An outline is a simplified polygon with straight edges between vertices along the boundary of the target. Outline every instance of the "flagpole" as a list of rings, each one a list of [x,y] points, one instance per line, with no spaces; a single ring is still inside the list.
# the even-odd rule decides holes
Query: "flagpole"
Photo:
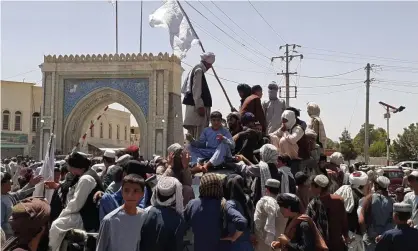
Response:
[[[141,0],[141,4],[140,19],[141,17],[140,24],[140,52],[142,55],[142,45],[143,29],[143,0]]]
[[[116,25],[115,29],[116,37],[115,35],[116,45],[116,54],[118,54],[118,2],[119,1],[115,0],[115,27]]]
[[[180,3],[180,2],[181,1],[177,0],[176,1],[178,5],[185,17],[192,31],[196,37],[199,41],[199,44],[203,52],[206,52],[201,41],[192,24],[187,14]],[[232,112],[237,110],[233,107],[231,102],[216,72],[213,66],[211,67],[215,77],[217,80],[228,102]]]

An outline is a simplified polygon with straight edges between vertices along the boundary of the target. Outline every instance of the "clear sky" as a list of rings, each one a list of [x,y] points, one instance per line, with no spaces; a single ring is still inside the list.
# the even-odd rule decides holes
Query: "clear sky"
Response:
[[[418,122],[418,48],[417,16],[418,2],[267,2],[253,1],[252,3],[275,31],[268,26],[247,1],[214,2],[228,16],[230,20],[211,2],[190,1],[194,7],[225,31],[221,31],[185,3],[183,5],[193,22],[206,50],[216,53],[215,69],[220,77],[233,81],[221,80],[233,104],[238,108],[239,100],[236,90],[237,83],[259,84],[265,87],[273,80],[280,82],[282,77],[274,74],[284,69],[284,64],[278,61],[271,65],[269,57],[283,54],[277,47],[285,43],[302,45],[298,52],[304,54],[304,60],[293,59],[290,70],[298,72],[301,76],[291,78],[291,84],[298,86],[297,99],[291,99],[291,105],[302,109],[302,119],[308,120],[306,112],[306,102],[313,101],[319,104],[328,136],[336,141],[346,126],[354,138],[365,118],[365,84],[361,83],[366,75],[363,69],[367,63],[381,65],[370,75],[377,80],[372,84],[370,92],[370,123],[386,128],[386,122],[383,118],[384,109],[377,102],[382,101],[396,106],[405,105],[407,110],[392,116],[390,134],[392,138],[410,123]],[[42,63],[44,54],[107,54],[115,52],[115,16],[114,7],[106,1],[44,1],[1,1],[1,79],[39,83],[42,77],[38,65]],[[139,53],[140,1],[119,1],[119,51],[125,53]],[[144,5],[143,52],[171,52],[168,37],[168,31],[160,28],[151,28],[148,24],[148,16],[161,5],[161,1],[145,1]],[[215,100],[213,110],[220,110],[225,116],[229,111],[227,103],[216,80],[210,75],[208,79]],[[189,65],[199,61],[200,47],[193,47],[185,60]],[[305,76],[331,76],[356,70],[352,73],[329,78],[309,78]],[[189,66],[184,65],[185,70],[190,70]]]

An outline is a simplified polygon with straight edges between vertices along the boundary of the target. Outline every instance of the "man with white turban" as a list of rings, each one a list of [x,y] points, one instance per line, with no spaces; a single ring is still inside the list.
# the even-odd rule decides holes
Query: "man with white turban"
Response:
[[[215,61],[215,55],[211,52],[206,52],[201,55],[201,62],[193,67],[185,80],[181,90],[182,94],[184,94],[183,104],[186,106],[186,110],[184,119],[183,126],[194,138],[199,138],[204,128],[209,127],[209,117],[212,105],[212,99],[209,87],[204,74],[210,69]]]
[[[327,140],[324,125],[320,117],[319,118],[320,113],[320,109],[318,105],[315,103],[311,102],[307,104],[307,112],[310,117],[311,117],[311,121],[309,125],[309,128],[315,131],[317,135],[317,142],[321,147],[322,150],[326,149],[326,144]]]
[[[281,124],[281,117],[283,112],[286,108],[285,102],[277,97],[278,89],[279,89],[277,84],[274,81],[268,85],[268,96],[269,100],[265,101],[263,101],[262,105],[263,109],[266,119],[267,129],[267,133],[272,133],[279,129]]]
[[[340,195],[343,198],[348,220],[349,235],[351,239],[351,243],[349,245],[350,250],[357,251],[364,251],[360,226],[359,224],[357,210],[359,207],[361,199],[367,194],[368,188],[369,183],[367,174],[361,171],[356,171],[351,173],[349,177],[349,181],[350,185],[344,185],[339,188],[334,194]]]

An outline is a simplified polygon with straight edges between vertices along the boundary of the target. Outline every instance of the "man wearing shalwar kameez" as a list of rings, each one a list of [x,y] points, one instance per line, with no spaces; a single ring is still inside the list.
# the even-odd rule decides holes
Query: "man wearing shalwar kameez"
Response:
[[[317,135],[317,145],[318,143],[321,147],[323,153],[326,148],[327,139],[326,135],[324,125],[320,117],[320,109],[318,105],[312,102],[309,102],[307,106],[307,112],[311,119],[309,126],[309,128],[315,131]]]
[[[215,55],[209,51],[201,55],[201,62],[195,66],[193,68],[189,73],[182,87],[181,91],[184,96],[183,103],[186,107],[185,115],[184,119],[183,126],[194,138],[198,138],[204,129],[209,126],[209,117],[212,104],[212,98],[205,76],[206,71],[210,69],[215,61]]]
[[[344,185],[339,188],[334,194],[340,195],[344,200],[344,204],[347,214],[348,222],[349,234],[351,241],[348,245],[350,251],[364,251],[363,239],[358,218],[357,210],[360,204],[360,199],[367,195],[366,192],[368,189],[368,183],[369,183],[367,174],[361,171],[356,171],[351,173],[349,177],[349,181],[350,185]]]
[[[281,117],[283,112],[286,108],[286,106],[283,100],[278,99],[277,95],[278,89],[278,85],[274,81],[268,85],[268,92],[269,100],[267,101],[263,101],[262,105],[265,116],[266,117],[267,131],[268,134],[272,133],[279,129],[282,123],[282,121]]]
[[[224,162],[226,158],[232,158],[231,151],[235,148],[235,143],[228,129],[222,126],[222,114],[217,111],[210,113],[211,126],[204,129],[199,139],[200,140],[196,140],[189,134],[187,134],[186,137],[190,142],[190,147],[189,151],[191,155],[191,165],[193,166],[202,160],[209,159],[209,161],[205,163],[203,167],[203,171],[207,171],[207,168],[214,166],[219,166]]]

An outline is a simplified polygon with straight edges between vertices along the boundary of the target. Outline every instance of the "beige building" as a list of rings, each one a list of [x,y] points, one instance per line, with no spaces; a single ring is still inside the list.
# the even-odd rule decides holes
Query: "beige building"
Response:
[[[2,80],[1,82],[1,158],[19,155],[29,155],[34,156],[38,145],[39,145],[39,128],[41,125],[40,121],[43,92],[42,91],[42,87],[38,86],[34,83],[7,81]]]
[[[109,149],[116,150],[125,148],[129,146],[131,137],[130,132],[130,113],[128,112],[113,109],[109,108],[103,115],[99,121],[98,120],[91,131],[87,134],[86,141],[84,146],[88,146],[87,152],[92,154],[97,155],[102,151]],[[94,120],[99,114],[90,119]]]
[[[137,126],[131,126],[130,137],[131,135],[130,141],[130,145],[135,145],[140,146],[140,128]]]

